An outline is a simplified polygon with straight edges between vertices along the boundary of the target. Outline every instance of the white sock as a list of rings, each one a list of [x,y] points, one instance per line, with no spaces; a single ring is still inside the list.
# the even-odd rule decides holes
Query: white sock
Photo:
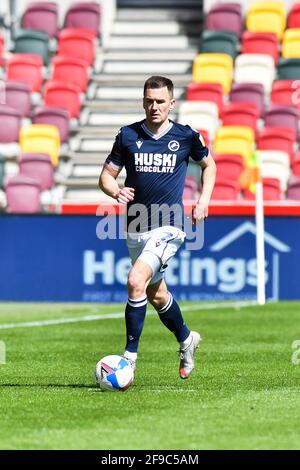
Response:
[[[126,358],[131,360],[135,362],[137,359],[137,354],[138,353],[134,352],[125,351],[123,356]]]
[[[182,342],[180,342],[180,347],[181,349],[185,349],[191,344],[192,338],[191,333],[190,333],[186,340]]]

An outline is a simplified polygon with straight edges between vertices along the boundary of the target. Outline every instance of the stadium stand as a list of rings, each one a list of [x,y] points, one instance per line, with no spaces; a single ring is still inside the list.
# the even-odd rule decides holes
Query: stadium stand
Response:
[[[233,32],[239,37],[241,36],[243,28],[243,21],[241,7],[240,3],[217,3],[212,6],[206,17],[206,29],[211,30],[224,31]]]
[[[34,179],[21,175],[17,175],[13,177],[8,179],[4,184],[6,193],[7,201],[7,211],[10,213],[35,213],[39,212],[41,208],[40,199],[40,186],[38,182]]]
[[[61,143],[68,143],[70,136],[70,119],[68,111],[62,108],[58,108],[53,106],[49,107],[43,106],[35,108],[34,114],[32,120],[32,124],[48,124],[56,126],[58,130],[60,135],[60,139]]]
[[[48,34],[42,31],[34,30],[30,30],[20,30],[15,34],[14,41],[14,53],[25,53],[37,55],[41,57],[45,66],[49,64],[49,38]]]
[[[232,57],[226,54],[212,53],[207,53],[205,54],[199,54],[195,57],[193,65],[193,81],[196,83],[201,83],[206,82],[218,83],[222,85],[223,89],[226,94],[230,91],[232,81],[233,67],[233,61]]]
[[[245,31],[242,36],[241,51],[242,54],[258,53],[270,55],[274,59],[274,63],[277,64],[279,57],[280,49],[280,45],[278,37],[273,33],[259,32],[255,32]]]
[[[24,83],[12,81],[5,81],[4,84],[5,96],[6,104],[12,108],[13,108],[20,112],[22,117],[26,117],[30,118],[32,111],[31,106],[31,102],[30,89],[28,85]]]
[[[23,15],[21,20],[22,28],[26,29],[37,30],[42,31],[48,34],[49,38],[53,38],[57,37],[58,33],[58,5],[53,2],[36,2],[28,5]]]
[[[66,28],[60,32],[59,36],[58,49],[58,54],[64,56],[72,57],[86,61],[90,66],[94,63],[95,55],[95,36],[91,31],[83,29],[77,28]]]
[[[100,16],[101,12],[99,4],[95,2],[90,2],[86,3],[75,3],[71,5],[67,12],[65,19],[65,28],[78,28],[87,29],[94,33],[96,36],[99,35],[100,21]]]
[[[81,102],[80,97],[81,90],[80,90],[79,86],[72,83],[68,83],[61,81],[48,81],[45,86],[44,91],[44,102],[45,106],[51,106],[63,108],[69,112],[70,117],[74,118],[78,118],[80,111]]]
[[[48,154],[32,153],[21,153],[19,156],[19,167],[21,175],[26,176],[39,182],[41,190],[52,189],[54,182],[54,169],[51,160],[50,156]]]
[[[230,55],[233,59],[236,57],[238,48],[238,39],[236,35],[232,32],[220,31],[213,31],[207,30],[203,32],[200,43],[200,52],[205,53],[222,53]]]
[[[215,103],[217,106],[220,114],[222,110],[223,106],[223,90],[221,85],[217,83],[189,83],[187,89],[186,99],[189,101],[206,101]]]
[[[43,64],[41,57],[37,55],[31,54],[14,54],[7,60],[6,71],[6,75],[8,80],[16,81],[21,82],[27,84],[32,92],[40,92],[42,88],[43,80],[43,72],[42,68]]]
[[[32,125],[21,128],[20,133],[20,148],[21,152],[39,152],[42,150],[50,155],[52,164],[53,166],[57,166],[59,158],[60,148],[60,139],[59,132],[56,126],[44,124],[32,124]]]

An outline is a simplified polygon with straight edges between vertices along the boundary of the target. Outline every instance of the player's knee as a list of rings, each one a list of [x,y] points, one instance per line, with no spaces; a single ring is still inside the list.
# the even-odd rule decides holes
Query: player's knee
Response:
[[[131,293],[135,295],[143,294],[145,291],[145,283],[144,281],[139,274],[139,273],[134,270],[129,271],[128,280],[128,287],[129,293]]]

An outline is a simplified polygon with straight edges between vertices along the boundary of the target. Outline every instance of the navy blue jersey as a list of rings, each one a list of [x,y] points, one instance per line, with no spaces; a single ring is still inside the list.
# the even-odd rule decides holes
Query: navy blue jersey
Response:
[[[111,152],[106,161],[107,165],[111,163],[119,168],[125,167],[127,175],[125,185],[135,189],[134,201],[127,204],[127,224],[131,223],[136,217],[140,216],[143,222],[132,231],[147,231],[166,224],[161,218],[157,219],[155,215],[158,207],[179,207],[182,216],[182,197],[189,157],[198,162],[208,155],[208,150],[200,134],[189,126],[180,124],[170,121],[169,127],[159,134],[154,134],[146,127],[145,120],[121,128],[116,138]],[[172,212],[169,225],[177,225]],[[141,209],[143,213],[142,218],[140,210],[136,213],[135,209]],[[135,204],[143,205],[144,211],[140,207]]]

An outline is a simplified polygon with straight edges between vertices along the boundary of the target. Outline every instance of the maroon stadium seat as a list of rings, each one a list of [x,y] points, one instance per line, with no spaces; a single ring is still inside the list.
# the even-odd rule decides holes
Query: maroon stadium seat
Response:
[[[187,101],[207,101],[215,103],[218,106],[219,112],[222,110],[223,104],[223,89],[221,85],[217,83],[190,83],[187,88]]]
[[[227,31],[235,33],[239,37],[241,36],[243,29],[243,20],[242,16],[241,5],[237,3],[218,3],[213,5],[209,11],[206,18],[206,28],[210,30]]]
[[[19,111],[22,117],[31,117],[31,104],[30,89],[28,85],[24,83],[12,81],[4,81],[6,104],[11,107]]]
[[[52,2],[36,2],[28,5],[23,15],[22,20],[22,27],[25,29],[31,29],[43,31],[47,33],[50,38],[56,37],[58,32],[58,7],[56,3]]]
[[[299,119],[299,113],[298,109],[289,105],[285,105],[271,104],[269,108],[266,110],[264,118],[266,127],[275,127],[279,128],[281,127],[293,129],[295,132],[298,139],[299,133],[299,125],[298,127]]]
[[[71,5],[66,14],[65,21],[65,28],[80,28],[87,29],[93,32],[98,37],[100,30],[100,15],[101,13],[99,4],[94,2],[80,3],[75,3]]]
[[[70,125],[70,119],[68,111],[62,108],[41,106],[35,109],[33,117],[33,124],[48,124],[56,126],[58,128],[60,135],[60,139],[62,143],[66,143],[69,139]]]
[[[21,113],[17,110],[6,105],[0,105],[0,143],[11,143],[19,141],[19,133],[21,122]]]
[[[40,92],[42,85],[43,81],[42,70],[43,62],[40,56],[35,55],[31,54],[14,54],[8,59],[7,68],[7,79],[25,83],[27,84],[32,92]]]
[[[264,89],[262,84],[250,83],[236,83],[232,85],[230,93],[230,102],[248,103],[257,105],[261,115],[264,111],[264,106],[265,101],[264,94]]]
[[[74,84],[61,82],[57,81],[50,81],[45,84],[44,98],[44,102],[45,106],[51,106],[63,108],[67,110],[72,118],[76,118],[79,116],[81,103],[80,102],[80,88]]]
[[[53,58],[52,63],[53,68],[52,73],[52,80],[56,81],[55,80],[67,83],[72,83],[79,86],[80,90],[85,93],[89,81],[88,66],[87,62],[76,58],[65,56],[58,55]]]
[[[75,28],[69,28],[61,31],[59,35],[58,50],[59,55],[63,55],[80,59],[85,60],[89,65],[93,65],[95,54],[95,39],[94,35],[91,31],[83,29]]]
[[[15,213],[37,213],[40,209],[40,187],[39,182],[34,179],[21,175],[17,175],[7,180],[4,185],[6,193],[8,207],[7,208],[8,212]]]
[[[241,53],[245,54],[246,53],[266,54],[272,56],[276,64],[279,58],[279,40],[276,34],[272,33],[256,32],[244,31],[242,38],[242,48]]]
[[[48,154],[36,153],[22,153],[19,157],[20,174],[34,179],[38,181],[40,185],[41,190],[44,190],[52,188],[54,183],[54,170],[52,165],[50,156]]]
[[[290,199],[300,200],[300,176],[292,176],[289,181],[287,192],[287,198]]]

